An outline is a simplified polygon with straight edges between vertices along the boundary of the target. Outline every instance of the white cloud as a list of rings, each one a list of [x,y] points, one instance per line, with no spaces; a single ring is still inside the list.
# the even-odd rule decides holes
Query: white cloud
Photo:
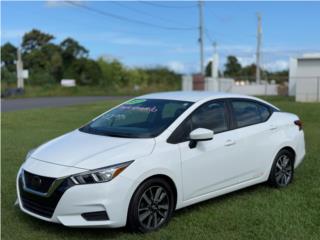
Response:
[[[218,45],[217,49],[218,51],[219,52],[231,54],[235,55],[238,53],[250,53],[254,52],[254,47],[250,45]],[[187,53],[194,53],[199,52],[199,47],[195,46],[192,47],[180,46],[172,49],[172,52],[184,54]],[[207,53],[212,53],[213,51],[213,47],[209,45],[208,45],[204,47],[204,52]]]
[[[70,33],[62,33],[64,32],[54,33],[54,34],[58,39],[62,39],[68,36],[74,37],[74,38],[79,40],[80,41],[87,41],[102,42],[115,44],[119,45],[138,46],[161,46],[166,47],[164,46],[169,46],[167,43],[160,41],[157,39],[148,38],[134,37],[129,36],[121,33],[115,32],[109,31],[111,32],[106,32],[84,33],[76,33],[78,32]]]
[[[251,63],[255,63],[255,57],[253,54],[252,56],[246,57],[237,57],[238,60],[242,66],[247,66],[253,64]]]
[[[262,67],[268,70],[273,71],[279,71],[283,70],[288,69],[289,65],[288,66],[288,61],[282,60],[275,60],[277,61],[270,62],[263,64],[263,66]]]
[[[184,65],[185,64],[179,61],[172,61],[167,64],[168,68],[176,72],[180,73],[184,73],[186,70],[186,66]]]
[[[152,39],[148,39],[135,37],[117,36],[119,37],[114,37],[110,39],[109,39],[111,43],[122,45],[127,45],[144,46],[165,46],[166,44],[158,40]]]
[[[288,66],[288,61],[284,60],[269,60],[268,62],[262,61],[262,68],[271,71],[279,71],[283,70],[288,69],[289,65]],[[240,62],[242,66],[247,66],[253,64],[255,64],[256,59],[255,55],[250,56],[252,57],[237,57],[238,61]]]

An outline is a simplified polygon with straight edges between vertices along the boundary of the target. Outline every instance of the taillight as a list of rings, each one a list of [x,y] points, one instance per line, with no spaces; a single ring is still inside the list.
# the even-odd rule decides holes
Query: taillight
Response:
[[[294,121],[294,124],[298,126],[300,131],[301,130],[303,129],[303,125],[301,120],[298,120]]]

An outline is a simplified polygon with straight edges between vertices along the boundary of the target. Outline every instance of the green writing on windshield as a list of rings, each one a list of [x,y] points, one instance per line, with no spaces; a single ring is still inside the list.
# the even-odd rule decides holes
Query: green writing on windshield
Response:
[[[135,99],[131,100],[124,104],[136,104],[141,103],[147,101],[144,99]]]

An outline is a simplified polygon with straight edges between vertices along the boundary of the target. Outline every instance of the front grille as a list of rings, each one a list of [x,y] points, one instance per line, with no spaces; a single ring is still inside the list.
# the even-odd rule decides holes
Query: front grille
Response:
[[[37,202],[33,200],[29,199],[25,197],[21,197],[22,203],[24,208],[36,214],[49,218],[51,218],[55,209],[55,207],[53,206],[47,206],[43,204]]]
[[[36,175],[26,171],[22,171],[24,172],[24,179],[26,187],[35,191],[39,192],[44,193],[48,192],[49,189],[52,184],[56,179],[54,178],[47,177]]]
[[[65,191],[73,185],[72,181],[68,180],[70,179],[66,179],[50,194],[51,195],[46,197],[46,196],[37,195],[36,193],[32,193],[27,190],[24,189],[22,178],[22,173],[19,178],[19,190],[21,202],[23,207],[27,210],[38,215],[48,218],[51,218],[58,203],[62,196]]]

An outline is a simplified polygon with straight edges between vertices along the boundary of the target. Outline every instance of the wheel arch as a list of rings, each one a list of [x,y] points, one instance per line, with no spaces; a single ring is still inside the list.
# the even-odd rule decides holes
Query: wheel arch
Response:
[[[143,180],[138,182],[138,184],[136,184],[131,194],[131,196],[129,200],[128,207],[126,213],[126,224],[128,227],[129,216],[130,206],[131,206],[134,195],[138,188],[145,182],[151,179],[156,178],[160,178],[167,182],[170,186],[174,194],[174,206],[173,210],[175,210],[177,205],[178,199],[178,190],[176,185],[173,179],[169,176],[165,174],[161,173],[154,173],[156,174],[148,175],[146,176],[148,177],[144,177]]]
[[[131,202],[132,197],[135,192],[139,187],[140,186],[145,182],[153,178],[158,178],[162,179],[167,182],[170,186],[174,194],[174,209],[176,208],[178,196],[178,192],[177,187],[173,179],[169,176],[165,174],[161,173],[157,174],[154,174],[145,178],[136,186],[131,198],[130,201]]]
[[[278,153],[283,150],[286,150],[292,153],[294,157],[293,162],[293,166],[295,163],[296,157],[296,153],[294,149],[295,148],[293,148],[290,146],[286,146],[282,148],[278,151]]]
[[[268,180],[272,169],[272,168],[274,161],[279,152],[283,150],[287,150],[291,152],[294,156],[294,163],[292,164],[295,164],[296,157],[296,153],[293,147],[288,144],[286,144],[282,146],[275,152],[274,152],[273,156],[272,161],[271,161],[265,176],[267,181],[267,178]]]

